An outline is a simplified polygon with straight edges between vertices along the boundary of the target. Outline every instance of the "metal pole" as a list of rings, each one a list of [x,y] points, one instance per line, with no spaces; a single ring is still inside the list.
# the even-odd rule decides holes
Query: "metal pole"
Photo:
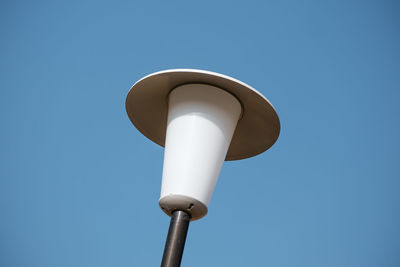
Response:
[[[161,264],[161,267],[179,267],[181,262],[187,233],[190,220],[190,215],[183,211],[177,210],[172,213],[170,225],[166,242],[163,256]]]

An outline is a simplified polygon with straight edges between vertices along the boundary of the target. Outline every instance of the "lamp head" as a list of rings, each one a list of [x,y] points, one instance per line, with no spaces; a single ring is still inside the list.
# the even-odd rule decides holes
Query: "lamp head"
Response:
[[[237,80],[227,76],[207,71],[186,69],[176,69],[163,71],[148,75],[134,84],[127,96],[126,107],[129,118],[139,131],[156,143],[165,147],[161,196],[158,205],[170,216],[174,210],[182,210],[188,212],[193,220],[198,219],[206,215],[209,203],[224,160],[236,160],[251,157],[263,152],[273,145],[279,136],[280,126],[279,119],[273,107],[268,100],[253,88]]]

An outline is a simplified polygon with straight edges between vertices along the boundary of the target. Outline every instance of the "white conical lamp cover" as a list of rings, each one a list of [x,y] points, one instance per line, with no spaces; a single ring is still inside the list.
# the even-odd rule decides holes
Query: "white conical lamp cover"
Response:
[[[204,84],[186,84],[173,89],[169,96],[167,131],[166,135],[162,181],[161,196],[159,202],[160,206],[167,214],[171,214],[174,210],[184,210],[191,214],[193,220],[198,219],[206,215],[209,203],[223,163],[225,159],[231,140],[242,111],[241,104],[234,96],[220,88]]]

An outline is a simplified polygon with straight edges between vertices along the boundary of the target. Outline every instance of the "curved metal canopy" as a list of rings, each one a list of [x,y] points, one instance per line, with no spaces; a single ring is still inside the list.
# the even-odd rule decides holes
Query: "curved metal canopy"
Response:
[[[242,82],[231,77],[209,71],[190,69],[172,69],[158,72],[149,75],[141,79],[133,85],[128,94],[126,101],[126,108],[128,116],[137,129],[148,138],[159,145],[164,146],[167,126],[168,106],[168,94],[175,88],[181,85],[195,83],[207,84],[218,87],[234,95],[240,102],[243,109],[242,116],[239,120],[229,148],[225,160],[236,160],[248,158],[254,156],[263,152],[270,148],[277,140],[280,132],[280,121],[274,108],[270,102],[262,95],[252,87]]]

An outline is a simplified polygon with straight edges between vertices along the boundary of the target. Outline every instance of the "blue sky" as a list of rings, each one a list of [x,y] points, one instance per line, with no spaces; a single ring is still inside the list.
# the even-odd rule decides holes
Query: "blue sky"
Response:
[[[131,124],[125,112],[124,101],[130,86],[144,75],[168,68],[198,68],[223,73],[248,83],[265,95],[275,106],[281,121],[281,134],[277,143],[266,153],[250,159],[225,163],[206,217],[190,225],[182,266],[268,266],[341,267],[400,266],[400,152],[400,104],[400,36],[399,5],[397,1],[351,1],[33,1],[1,1],[0,6],[0,124],[0,265],[9,267],[80,266],[159,266],[170,219],[157,206],[161,180],[163,149],[145,138]]]

